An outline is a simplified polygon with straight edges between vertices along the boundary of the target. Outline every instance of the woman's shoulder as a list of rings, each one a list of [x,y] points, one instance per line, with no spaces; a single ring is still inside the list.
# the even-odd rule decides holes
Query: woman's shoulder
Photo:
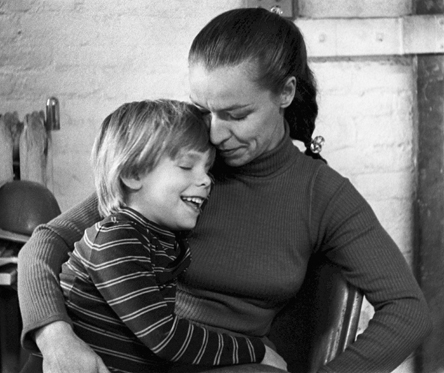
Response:
[[[307,202],[312,210],[322,214],[333,206],[343,209],[346,206],[351,209],[362,209],[370,211],[371,209],[368,203],[360,192],[353,184],[349,178],[343,175],[328,164],[320,160],[315,160],[308,156],[301,154],[298,161],[297,172],[294,172],[293,179],[300,183],[298,180],[306,180],[299,188],[299,192],[303,193],[308,198]]]
[[[311,189],[322,191],[322,190],[329,191],[341,188],[344,184],[349,183],[349,179],[340,174],[338,171],[331,167],[331,165],[324,161],[319,159],[315,159],[297,150],[298,153],[296,159],[294,170],[296,176],[300,179],[304,179],[308,182]]]
[[[309,190],[310,205],[313,211],[316,211],[323,216],[327,210],[331,210],[336,216],[340,215],[338,211],[347,211],[351,214],[359,211],[365,215],[369,221],[374,221],[375,217],[371,207],[359,190],[357,189],[349,178],[343,175],[329,165],[319,160],[306,159],[310,157],[305,156],[305,158],[302,162],[311,175]]]

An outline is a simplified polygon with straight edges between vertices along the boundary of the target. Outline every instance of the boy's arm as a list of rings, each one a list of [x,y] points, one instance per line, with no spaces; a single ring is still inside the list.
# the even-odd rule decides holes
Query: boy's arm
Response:
[[[175,285],[167,283],[159,287],[157,277],[159,270],[156,263],[152,263],[153,258],[147,251],[148,246],[153,252],[157,248],[150,243],[134,244],[134,242],[145,242],[143,238],[129,228],[124,229],[106,229],[86,240],[82,240],[81,244],[94,241],[94,246],[89,246],[86,268],[93,282],[100,285],[97,289],[119,317],[136,336],[153,352],[158,356],[169,361],[210,366],[254,363],[263,361],[266,347],[260,338],[235,336],[224,333],[219,333],[191,323],[187,320],[179,318],[174,314],[174,303]]]
[[[97,197],[93,195],[83,202],[44,225],[37,227],[29,241],[24,246],[19,253],[18,274],[18,287],[20,307],[23,323],[22,342],[25,347],[33,350],[37,348],[33,337],[36,329],[57,321],[71,322],[65,310],[64,299],[59,284],[59,276],[61,264],[67,260],[69,252],[73,249],[74,243],[81,238],[84,230],[100,219],[97,209]]]

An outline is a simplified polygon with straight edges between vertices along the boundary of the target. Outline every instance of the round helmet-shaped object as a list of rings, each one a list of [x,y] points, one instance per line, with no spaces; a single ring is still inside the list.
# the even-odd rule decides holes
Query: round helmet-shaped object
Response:
[[[3,185],[0,189],[0,238],[16,240],[26,242],[26,238],[29,237],[37,226],[48,222],[61,213],[59,206],[54,196],[50,190],[40,183],[24,180],[14,180]]]

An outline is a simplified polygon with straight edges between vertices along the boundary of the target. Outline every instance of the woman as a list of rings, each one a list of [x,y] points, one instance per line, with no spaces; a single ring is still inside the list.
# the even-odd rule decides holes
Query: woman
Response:
[[[189,56],[191,101],[210,117],[210,140],[218,148],[218,160],[213,171],[216,180],[212,195],[190,240],[193,261],[187,274],[180,280],[176,309],[178,315],[202,324],[249,335],[266,336],[275,315],[297,292],[303,282],[309,257],[318,252],[340,266],[348,281],[363,291],[376,310],[373,320],[352,346],[320,370],[324,372],[387,372],[392,370],[416,349],[430,329],[430,321],[425,300],[400,251],[381,226],[367,203],[348,181],[330,168],[309,149],[317,115],[316,92],[313,76],[308,66],[304,39],[293,23],[263,9],[238,9],[226,12],[212,20],[195,38]],[[106,372],[98,359],[71,331],[56,278],[59,267],[85,228],[99,219],[96,198],[92,197],[37,231],[20,254],[20,298],[23,315],[25,345],[32,346],[34,337],[43,354],[46,372]],[[263,366],[240,366],[238,371],[277,371]],[[293,146],[292,139],[300,140],[307,146],[306,156]],[[189,367],[178,366],[177,371],[190,372]]]

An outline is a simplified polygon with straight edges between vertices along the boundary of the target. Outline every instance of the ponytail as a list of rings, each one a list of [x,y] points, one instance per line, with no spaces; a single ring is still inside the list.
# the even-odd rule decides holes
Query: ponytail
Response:
[[[318,113],[318,107],[316,99],[317,92],[314,77],[312,72],[307,65],[305,72],[305,76],[301,74],[299,76],[296,85],[296,91],[295,96],[291,104],[285,110],[285,117],[290,129],[290,138],[301,141],[306,146],[305,154],[315,159],[320,159],[326,162],[324,158],[319,154],[321,149],[315,152],[312,149],[312,137],[315,127],[315,123]]]

